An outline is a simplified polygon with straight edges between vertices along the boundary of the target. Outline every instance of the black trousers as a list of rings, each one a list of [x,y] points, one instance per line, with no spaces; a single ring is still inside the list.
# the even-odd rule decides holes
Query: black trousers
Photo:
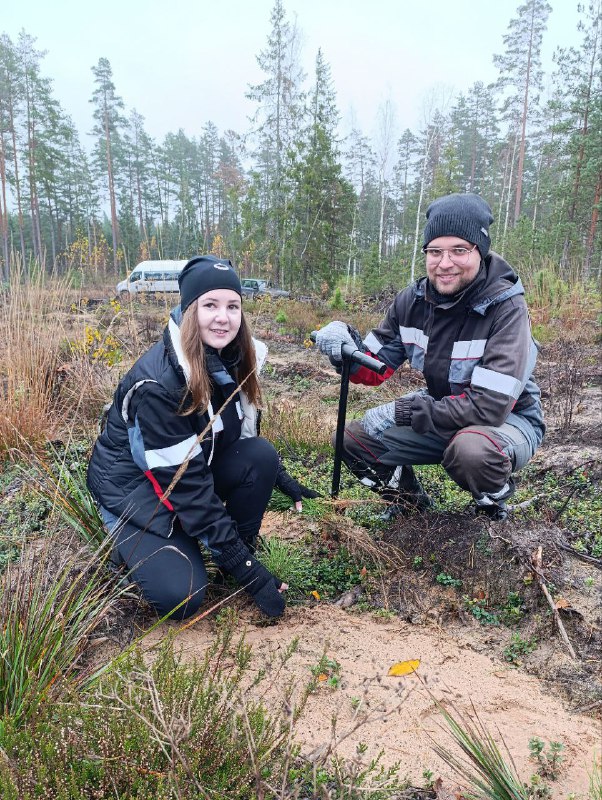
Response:
[[[131,580],[137,584],[146,600],[163,616],[184,603],[173,615],[173,619],[183,619],[197,612],[204,599],[208,580],[204,560],[197,540],[187,535],[176,521],[172,535],[167,539],[145,531],[138,530],[101,508],[105,523],[115,537],[113,560],[126,569]],[[279,462],[278,453],[268,441],[259,436],[239,440],[216,455],[211,465],[216,493],[224,502],[226,510],[236,524],[241,538],[248,544],[253,544],[258,532],[273,489]],[[198,508],[201,526],[203,509]]]

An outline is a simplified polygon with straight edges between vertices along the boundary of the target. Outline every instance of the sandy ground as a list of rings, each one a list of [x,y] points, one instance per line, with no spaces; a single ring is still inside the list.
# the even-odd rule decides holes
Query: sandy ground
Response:
[[[422,772],[427,769],[440,776],[450,790],[462,783],[432,750],[434,741],[455,749],[433,699],[441,701],[448,710],[470,715],[476,713],[498,742],[508,749],[523,780],[528,780],[536,767],[529,760],[528,740],[535,735],[546,743],[559,740],[566,746],[560,779],[554,784],[554,800],[568,800],[572,793],[585,799],[595,754],[601,755],[602,733],[601,722],[585,715],[572,713],[563,702],[536,679],[457,640],[453,630],[431,625],[421,627],[394,620],[381,621],[369,613],[341,609],[332,605],[288,609],[276,626],[259,626],[254,611],[243,602],[240,624],[253,651],[253,671],[268,668],[268,678],[255,691],[272,709],[278,709],[284,699],[283,687],[294,677],[299,694],[311,676],[311,671],[324,652],[340,664],[340,686],[331,689],[324,680],[310,698],[295,731],[305,755],[317,755],[332,742],[332,719],[337,717],[338,754],[353,759],[360,741],[369,745],[363,759],[370,759],[384,749],[384,763],[400,762],[401,770],[415,785],[423,785]],[[212,621],[205,619],[176,638],[185,658],[201,657],[214,636]],[[418,674],[400,678],[386,675],[392,663],[419,658]],[[278,669],[279,658],[296,637],[299,647],[283,669]],[[366,716],[365,722],[345,739],[358,717]],[[353,709],[358,699],[362,702],[355,718]]]

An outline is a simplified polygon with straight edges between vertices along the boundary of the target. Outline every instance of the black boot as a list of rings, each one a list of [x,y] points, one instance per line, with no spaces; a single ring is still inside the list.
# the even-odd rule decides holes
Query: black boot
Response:
[[[494,521],[503,521],[507,519],[509,513],[507,505],[507,500],[515,493],[516,487],[513,478],[510,476],[505,486],[497,492],[491,493],[485,493],[479,497],[475,497],[475,510],[477,514],[482,513],[486,515]]]
[[[433,506],[432,500],[416,476],[412,466],[404,465],[401,469],[397,488],[394,492],[392,486],[388,487],[380,492],[382,498],[392,502],[380,518],[385,521],[390,521],[399,516],[416,511],[424,512]]]

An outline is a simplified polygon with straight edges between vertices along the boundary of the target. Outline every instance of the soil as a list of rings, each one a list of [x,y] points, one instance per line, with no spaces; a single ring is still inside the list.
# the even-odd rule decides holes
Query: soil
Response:
[[[386,580],[341,597],[338,604],[320,601],[289,608],[276,624],[265,624],[246,599],[236,598],[241,628],[253,650],[253,669],[274,671],[269,691],[256,689],[275,710],[283,703],[284,687],[294,678],[300,692],[323,653],[341,666],[311,694],[295,731],[304,754],[315,758],[336,743],[337,754],[356,758],[359,742],[367,744],[364,761],[384,750],[384,764],[398,763],[413,785],[424,785],[424,769],[442,777],[440,797],[449,796],[461,782],[433,750],[434,741],[455,750],[436,703],[455,713],[480,720],[510,754],[525,782],[537,769],[529,757],[529,738],[563,743],[565,760],[553,789],[556,800],[586,797],[592,768],[602,749],[602,688],[600,670],[602,651],[602,576],[600,559],[581,559],[568,545],[559,520],[532,520],[518,508],[506,523],[492,523],[458,508],[457,513],[416,515],[393,522],[374,544],[387,561]],[[532,463],[536,469],[568,471],[586,463],[601,472],[599,363],[575,393],[570,424],[566,427],[566,407],[548,408],[548,438]],[[268,343],[272,368],[263,378],[269,394],[305,408],[318,398],[337,397],[338,377],[323,357],[267,329],[256,333]],[[517,583],[524,590],[520,637],[533,637],[538,647],[510,663],[504,657],[516,628],[482,624],[466,611],[455,589],[433,583],[432,572],[415,568],[415,556],[427,552],[462,582],[470,597],[500,602]],[[361,544],[361,534],[345,516],[343,503],[338,516],[323,525],[293,512],[266,514],[262,531],[300,540],[309,534]],[[215,632],[211,614],[180,633],[178,641],[186,658],[201,657]],[[557,612],[577,657],[571,658],[531,568],[532,556],[540,546],[545,583],[554,585]],[[391,664],[419,658],[418,672],[402,678],[387,676]],[[321,403],[323,427],[334,431],[336,405]],[[274,665],[295,639],[299,647],[280,671]],[[398,387],[415,385],[418,377],[409,370],[395,378]]]

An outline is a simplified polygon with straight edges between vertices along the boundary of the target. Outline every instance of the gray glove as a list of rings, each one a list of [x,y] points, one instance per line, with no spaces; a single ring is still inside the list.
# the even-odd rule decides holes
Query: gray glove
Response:
[[[341,349],[343,344],[349,344],[357,348],[356,342],[350,332],[347,324],[341,321],[332,321],[318,331],[314,331],[316,345],[323,354],[327,355],[333,364],[341,364],[342,360]]]
[[[362,418],[361,423],[366,433],[376,439],[380,439],[386,430],[396,424],[395,415],[395,400],[391,402],[369,409]]]

